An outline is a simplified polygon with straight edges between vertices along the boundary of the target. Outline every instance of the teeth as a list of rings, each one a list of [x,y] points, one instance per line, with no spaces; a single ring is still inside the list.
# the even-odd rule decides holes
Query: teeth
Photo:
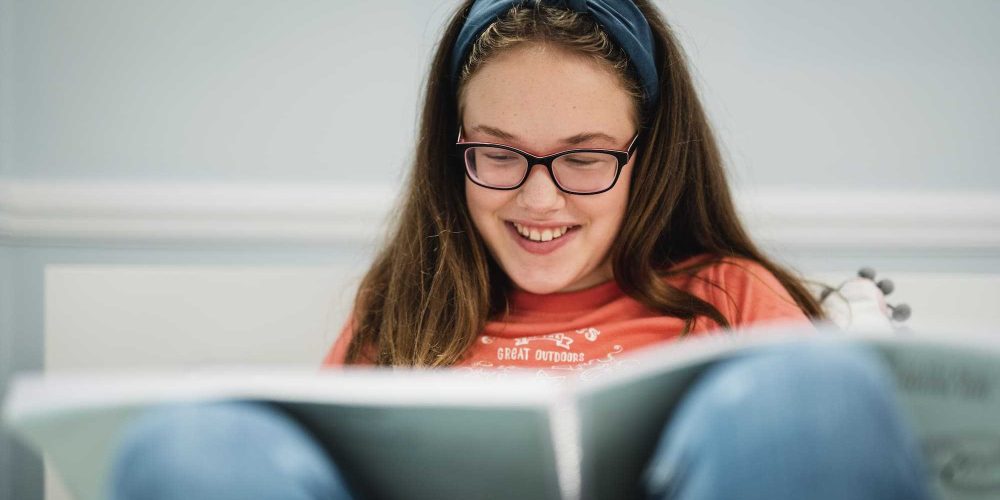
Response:
[[[558,238],[566,234],[571,226],[566,226],[555,228],[544,228],[546,229],[531,228],[517,223],[513,223],[518,233],[524,237],[533,241],[540,242],[547,242]]]

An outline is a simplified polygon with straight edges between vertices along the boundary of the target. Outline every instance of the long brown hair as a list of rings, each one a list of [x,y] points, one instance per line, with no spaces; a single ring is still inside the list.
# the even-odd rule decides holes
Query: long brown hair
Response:
[[[812,318],[823,317],[819,305],[806,288],[791,273],[767,258],[748,236],[734,209],[720,151],[694,88],[683,53],[670,28],[648,0],[634,1],[648,19],[656,44],[661,91],[657,107],[641,112],[642,95],[625,57],[588,16],[539,5],[515,7],[484,33],[472,50],[458,83],[449,74],[449,57],[473,0],[467,0],[453,15],[437,47],[427,80],[415,157],[388,238],[359,287],[354,309],[353,334],[346,362],[370,361],[380,365],[447,366],[459,361],[488,321],[504,313],[510,282],[491,256],[469,217],[464,194],[465,173],[452,155],[459,119],[457,88],[493,55],[514,43],[537,41],[553,42],[603,61],[620,76],[624,88],[634,97],[641,120],[643,141],[634,170],[625,219],[611,254],[615,279],[624,292],[653,310],[686,320],[685,334],[701,316],[727,328],[730,324],[715,306],[666,282],[665,275],[689,274],[729,256],[754,260],[775,275],[803,311]],[[712,257],[681,269],[675,265],[701,253]]]

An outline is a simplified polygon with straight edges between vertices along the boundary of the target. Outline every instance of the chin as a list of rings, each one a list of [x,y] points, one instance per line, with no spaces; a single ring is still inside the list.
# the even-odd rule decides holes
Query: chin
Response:
[[[567,285],[560,283],[540,283],[532,281],[524,282],[514,280],[514,284],[519,289],[533,294],[542,295],[557,293],[561,291],[569,285]]]
[[[507,273],[511,280],[518,289],[535,294],[541,295],[561,292],[575,284],[572,278],[562,279],[555,277],[551,271],[546,272],[544,270],[534,275],[527,275],[515,273]]]

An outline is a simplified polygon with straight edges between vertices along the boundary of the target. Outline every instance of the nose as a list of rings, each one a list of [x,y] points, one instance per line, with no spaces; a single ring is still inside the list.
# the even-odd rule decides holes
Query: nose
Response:
[[[563,194],[555,184],[545,166],[540,163],[529,167],[528,177],[519,189],[517,198],[520,205],[529,210],[539,212],[547,212],[557,210],[562,207],[565,200]]]

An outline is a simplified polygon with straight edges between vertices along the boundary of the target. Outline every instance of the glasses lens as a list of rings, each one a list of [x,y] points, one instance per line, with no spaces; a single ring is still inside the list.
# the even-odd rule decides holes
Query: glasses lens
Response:
[[[515,186],[522,180],[527,169],[527,159],[518,153],[501,148],[487,147],[472,147],[465,152],[465,159],[468,170],[475,180],[485,185],[502,188]]]
[[[568,154],[557,158],[553,163],[553,172],[558,183],[567,190],[583,193],[602,191],[610,187],[614,181],[617,170],[617,160],[615,156],[609,154],[592,152],[581,152]]]

